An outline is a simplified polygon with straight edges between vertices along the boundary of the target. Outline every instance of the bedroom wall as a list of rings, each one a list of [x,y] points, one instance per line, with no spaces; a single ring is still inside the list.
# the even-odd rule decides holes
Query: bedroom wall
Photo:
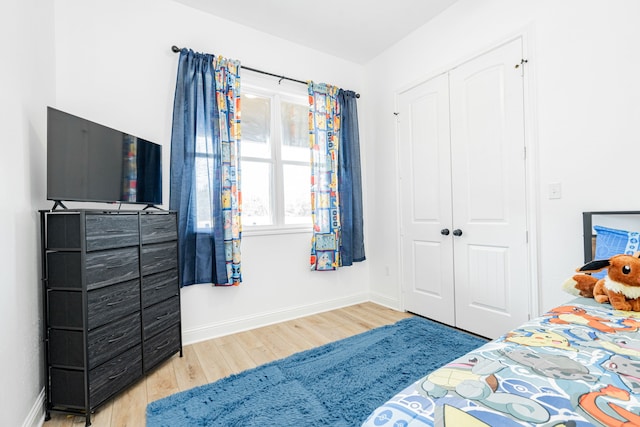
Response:
[[[539,265],[537,272],[540,309],[545,310],[571,299],[559,286],[582,262],[581,212],[589,210],[640,210],[640,199],[633,189],[637,173],[636,159],[640,157],[640,79],[640,56],[635,54],[640,34],[636,19],[640,14],[640,3],[633,0],[568,0],[560,2],[549,0],[460,0],[442,14],[366,65],[366,74],[370,111],[364,124],[370,136],[367,161],[369,166],[370,223],[379,233],[369,235],[371,291],[373,296],[401,306],[401,292],[399,284],[397,225],[396,197],[397,169],[387,161],[396,155],[394,118],[395,94],[401,89],[432,76],[469,58],[511,35],[526,32],[531,106],[528,126],[530,163],[529,173],[534,177],[530,199],[533,211],[537,213],[536,231]],[[562,183],[562,199],[549,200],[548,194],[549,183]]]
[[[164,200],[168,202],[169,152],[172,107],[178,56],[169,49],[173,45],[240,59],[245,65],[304,80],[323,81],[357,91],[363,91],[363,67],[229,22],[169,0],[122,0],[108,1],[65,0],[55,2],[57,94],[56,107],[118,129],[123,130],[163,145],[165,188]],[[187,343],[251,327],[367,300],[368,296],[368,269],[367,262],[333,272],[310,272],[307,267],[310,233],[277,235],[251,235],[245,233],[242,245],[244,283],[239,287],[226,288],[196,285],[182,289],[183,335]],[[305,85],[292,85],[291,89],[306,93]],[[251,72],[245,71],[242,75],[250,78]],[[362,146],[367,147],[363,136]]]
[[[39,261],[39,223],[37,210],[44,207],[44,190],[41,184],[44,174],[44,153],[46,129],[46,113],[43,106],[52,101],[55,76],[53,49],[53,6],[47,0],[11,0],[2,2],[0,9],[0,39],[5,42],[0,77],[0,122],[2,130],[0,165],[0,190],[3,205],[0,211],[0,286],[2,293],[0,300],[0,358],[2,385],[0,389],[0,410],[3,426],[38,426],[42,420],[42,397],[41,304]]]

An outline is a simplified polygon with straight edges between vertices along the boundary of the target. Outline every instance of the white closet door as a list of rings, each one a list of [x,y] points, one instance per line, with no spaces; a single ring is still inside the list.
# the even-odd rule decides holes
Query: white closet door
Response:
[[[448,78],[446,73],[399,94],[399,148],[401,187],[401,234],[404,304],[406,310],[452,325],[455,321],[453,270],[453,254],[451,234],[443,235],[440,230],[451,228],[451,191]]]
[[[454,238],[456,314],[456,326],[493,339],[527,320],[529,295],[526,223],[523,80],[520,68],[514,68],[522,59],[522,41],[517,39],[460,66],[450,71],[451,132],[453,213],[453,228],[461,230],[463,234]]]

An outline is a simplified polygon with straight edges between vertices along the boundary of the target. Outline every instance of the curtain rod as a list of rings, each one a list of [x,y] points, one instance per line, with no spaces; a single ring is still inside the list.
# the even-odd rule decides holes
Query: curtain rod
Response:
[[[288,77],[261,70],[246,66],[242,65],[241,68],[244,69],[255,72],[279,78],[279,84],[282,80],[286,80],[306,85],[309,84],[305,81],[304,81]],[[170,49],[175,53],[179,53],[182,49],[174,45]],[[357,99],[361,96],[358,92],[355,95]]]

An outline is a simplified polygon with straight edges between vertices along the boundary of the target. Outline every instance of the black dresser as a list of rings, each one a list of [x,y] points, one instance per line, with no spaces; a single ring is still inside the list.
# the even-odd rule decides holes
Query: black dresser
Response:
[[[40,211],[41,228],[46,389],[46,419],[52,410],[86,415],[86,425],[90,425],[90,415],[97,407],[139,379],[147,372],[176,353],[182,351],[177,242],[177,220],[175,212],[149,211],[62,210],[58,211]]]

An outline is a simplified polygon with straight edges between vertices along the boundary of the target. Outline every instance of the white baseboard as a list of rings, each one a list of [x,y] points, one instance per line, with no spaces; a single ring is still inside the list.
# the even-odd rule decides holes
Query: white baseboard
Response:
[[[29,413],[23,423],[21,427],[39,427],[43,426],[45,414],[44,410],[45,402],[45,389],[43,388],[40,392],[35,401]]]
[[[399,311],[400,301],[378,294],[361,293],[333,300],[266,313],[240,318],[183,331],[183,346],[226,335],[290,320],[369,301],[394,309]],[[44,422],[45,391],[43,387],[21,427],[42,427]]]
[[[403,311],[401,302],[400,300],[391,298],[385,295],[379,294],[371,291],[369,300],[380,305],[399,311]]]
[[[364,302],[369,301],[368,293],[362,293],[346,297],[303,306],[294,307],[283,310],[257,314],[258,315],[238,318],[186,330],[183,330],[183,345],[191,344],[214,338],[248,330],[294,319],[322,312],[336,309]]]

